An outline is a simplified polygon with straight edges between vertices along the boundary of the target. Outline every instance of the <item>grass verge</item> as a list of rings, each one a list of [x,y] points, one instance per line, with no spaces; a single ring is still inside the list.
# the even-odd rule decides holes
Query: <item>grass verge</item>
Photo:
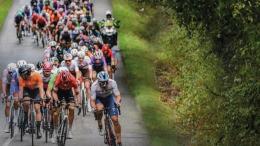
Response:
[[[125,65],[127,73],[128,79],[128,84],[131,92],[140,106],[142,110],[143,118],[147,129],[150,135],[150,141],[151,145],[156,146],[170,146],[179,145],[176,139],[176,131],[174,125],[174,111],[160,100],[160,92],[156,90],[155,75],[155,68],[154,59],[156,56],[154,48],[155,43],[151,42],[148,37],[151,32],[147,26],[152,19],[150,14],[154,14],[156,13],[153,9],[147,8],[147,13],[139,13],[136,4],[127,0],[113,0],[113,11],[116,18],[122,22],[119,34],[120,47],[125,57]]]
[[[5,21],[5,19],[8,13],[10,8],[12,5],[13,0],[0,0],[0,30],[2,28]]]

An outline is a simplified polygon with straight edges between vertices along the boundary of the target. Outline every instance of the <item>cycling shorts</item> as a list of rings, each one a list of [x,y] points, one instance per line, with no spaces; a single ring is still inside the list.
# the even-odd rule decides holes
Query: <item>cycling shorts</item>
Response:
[[[39,88],[32,89],[28,88],[25,87],[23,90],[23,97],[29,97],[33,99],[40,100],[39,92]],[[40,101],[36,101],[38,102],[34,102],[36,103],[40,103]]]
[[[58,91],[57,92],[59,100],[61,100],[65,99],[65,100],[67,103],[75,101],[74,100],[72,89],[67,90],[63,90],[59,88],[58,87]]]
[[[108,111],[110,116],[118,116],[119,114],[118,108],[117,108],[115,103],[115,99],[113,95],[111,95],[104,98],[102,97],[97,97],[96,100],[96,104],[99,104],[100,103],[104,105],[104,107],[109,109]]]
[[[19,15],[18,15],[16,16],[15,17],[15,22],[18,26],[23,19],[23,16]]]

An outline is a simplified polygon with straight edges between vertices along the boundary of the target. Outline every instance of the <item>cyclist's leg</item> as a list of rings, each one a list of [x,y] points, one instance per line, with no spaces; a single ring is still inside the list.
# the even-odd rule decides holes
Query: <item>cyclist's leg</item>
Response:
[[[120,126],[118,117],[119,113],[118,109],[115,104],[114,98],[111,94],[111,96],[107,97],[106,107],[107,105],[110,109],[109,114],[111,117],[113,123],[116,136],[117,142],[120,143],[121,143],[121,124]]]
[[[34,102],[34,107],[36,115],[35,118],[36,122],[36,126],[37,136],[38,139],[42,137],[41,130],[41,123],[42,117],[41,108],[40,101],[36,101],[38,102]],[[30,97],[34,98],[32,99],[40,100],[39,93],[39,89],[37,88],[38,89],[31,90],[31,95]]]
[[[91,90],[90,92],[91,88],[90,90],[91,86],[91,84],[89,79],[85,79],[85,86],[86,90],[87,100],[89,104],[88,105],[88,111],[91,111],[90,99],[90,95],[92,94],[90,94]]]
[[[101,130],[102,128],[102,122],[103,112],[104,106],[100,99],[98,97],[96,100],[96,112],[94,113],[95,115],[95,120],[97,120],[99,129]]]
[[[6,98],[5,102],[6,100],[5,105],[5,125],[4,132],[9,132],[9,127],[10,113],[10,101],[9,97],[6,97]],[[9,95],[9,93],[6,94]],[[7,89],[8,91],[8,88]]]

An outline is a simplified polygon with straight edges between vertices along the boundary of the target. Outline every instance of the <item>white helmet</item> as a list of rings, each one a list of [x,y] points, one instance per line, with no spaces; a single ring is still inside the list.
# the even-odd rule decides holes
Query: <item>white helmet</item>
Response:
[[[58,72],[67,71],[68,71],[68,68],[66,67],[59,67]]]
[[[86,46],[82,46],[80,49],[80,51],[85,51],[83,52],[88,51],[88,48]]]
[[[103,55],[102,51],[100,50],[99,50],[95,52],[94,55],[95,59],[102,59]]]
[[[84,58],[86,55],[84,51],[79,51],[78,54],[79,59],[80,58]]]
[[[67,52],[64,56],[64,60],[72,60],[73,58],[72,54],[68,53]]]
[[[74,57],[78,55],[78,50],[76,49],[72,49],[71,52],[72,56]]]
[[[72,49],[77,49],[78,48],[78,44],[76,43],[72,43],[71,46]]]
[[[20,68],[22,66],[27,64],[28,63],[24,60],[19,60],[17,63],[17,67]]]
[[[36,69],[34,64],[29,63],[28,66],[32,69],[30,70],[35,71],[35,69]]]
[[[54,47],[55,47],[57,43],[54,41],[50,41],[49,44],[49,46]]]
[[[16,64],[14,63],[9,63],[7,66],[8,73],[9,72],[11,72],[17,68]]]
[[[106,13],[106,15],[112,15],[111,11],[109,10],[107,10]]]

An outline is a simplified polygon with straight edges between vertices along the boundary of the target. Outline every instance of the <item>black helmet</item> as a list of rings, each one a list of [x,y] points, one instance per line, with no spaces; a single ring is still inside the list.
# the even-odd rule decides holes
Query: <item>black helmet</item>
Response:
[[[28,65],[24,65],[20,67],[19,70],[19,74],[22,76],[30,76],[31,72],[31,67]]]

